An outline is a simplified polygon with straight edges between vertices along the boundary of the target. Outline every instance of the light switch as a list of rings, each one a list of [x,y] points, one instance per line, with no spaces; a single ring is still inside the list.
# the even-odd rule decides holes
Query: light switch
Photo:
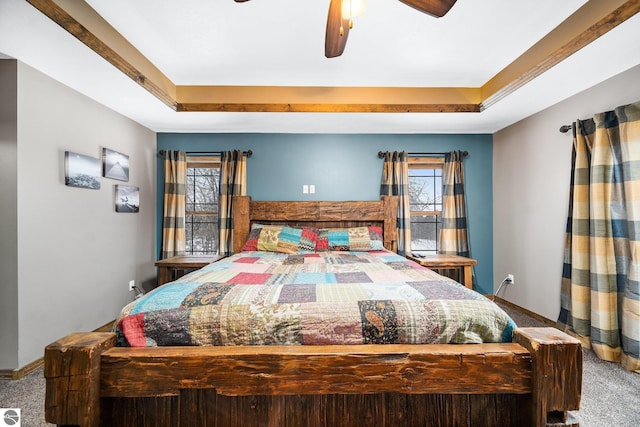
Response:
[[[310,194],[314,194],[315,192],[315,185],[311,184],[313,185],[309,185],[309,192]]]

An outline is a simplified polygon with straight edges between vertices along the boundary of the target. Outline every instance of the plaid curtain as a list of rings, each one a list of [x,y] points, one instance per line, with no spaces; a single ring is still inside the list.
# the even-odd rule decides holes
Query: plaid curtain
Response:
[[[233,209],[231,196],[237,195],[246,196],[246,157],[242,151],[235,150],[221,153],[220,188],[218,223],[219,229],[219,253],[228,256],[232,254],[233,250]]]
[[[438,253],[445,254],[450,254],[468,257],[470,256],[470,248],[468,238],[466,212],[466,200],[464,190],[464,177],[463,154],[459,151],[453,151],[445,155],[445,163],[443,169],[443,197],[442,224],[439,236],[439,242]]]
[[[182,151],[173,151],[169,150],[164,152],[164,191],[163,214],[162,253],[162,259],[185,254],[185,212],[186,172],[187,168],[186,157],[186,153]]]
[[[621,363],[626,369],[640,373],[640,149],[640,101],[612,111],[598,114],[592,119],[574,122],[571,187],[565,244],[565,250],[561,292],[561,311],[558,321],[559,327],[576,333],[601,359]]]
[[[402,256],[409,252],[411,247],[411,235],[410,210],[408,184],[409,180],[408,165],[408,154],[404,152],[386,152],[384,159],[380,195],[388,195],[399,196],[399,201],[397,221],[398,234],[397,253]]]

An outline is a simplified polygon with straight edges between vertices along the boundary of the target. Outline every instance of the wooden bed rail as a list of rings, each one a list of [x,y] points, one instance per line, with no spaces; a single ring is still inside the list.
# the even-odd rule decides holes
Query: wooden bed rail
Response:
[[[408,345],[326,346],[272,346],[261,348],[259,353],[245,346],[230,350],[218,347],[202,347],[186,351],[182,348],[141,349],[132,356],[131,351],[115,348],[104,353],[102,360],[102,395],[108,397],[145,397],[177,395],[185,388],[215,388],[218,394],[230,396],[263,395],[335,394],[396,392],[412,394],[435,393],[466,394],[484,394],[490,387],[492,392],[524,394],[531,392],[532,385],[530,353],[518,344],[508,344],[495,351],[488,345],[480,345],[474,349],[451,345],[435,345],[417,350]],[[125,379],[117,374],[125,368],[135,368]]]
[[[505,344],[397,345],[334,346],[198,347],[121,348],[115,347],[115,335],[110,333],[86,333],[72,334],[49,345],[45,350],[45,370],[46,384],[45,413],[47,422],[62,425],[152,425],[156,422],[116,422],[111,418],[117,411],[146,412],[151,417],[166,418],[165,425],[180,425],[179,420],[191,420],[189,425],[205,425],[206,416],[198,417],[196,412],[203,409],[198,393],[210,390],[219,402],[238,396],[254,396],[242,404],[247,411],[256,410],[262,396],[270,397],[272,405],[289,405],[306,401],[314,402],[312,411],[318,411],[318,402],[340,401],[349,402],[349,396],[378,395],[389,406],[393,396],[414,396],[418,399],[428,399],[431,394],[439,402],[443,401],[439,396],[452,396],[451,402],[456,402],[482,396],[506,396],[511,405],[523,405],[515,410],[522,419],[504,425],[522,425],[521,420],[531,420],[530,426],[577,425],[567,418],[567,411],[579,409],[582,377],[582,351],[579,341],[553,328],[519,328],[514,335],[514,343]],[[274,408],[262,413],[270,419],[257,425],[296,425],[283,422]],[[394,425],[411,425],[408,413],[396,408]],[[480,416],[468,408],[455,416],[445,414],[453,425],[458,417],[466,417],[471,421]],[[328,416],[320,416],[314,412],[318,425],[328,425]],[[240,425],[236,417],[240,416],[237,408],[226,419]],[[189,407],[195,412],[188,416],[174,412],[187,411]],[[189,390],[197,393],[186,398],[180,395]],[[278,400],[280,396],[294,400]]]

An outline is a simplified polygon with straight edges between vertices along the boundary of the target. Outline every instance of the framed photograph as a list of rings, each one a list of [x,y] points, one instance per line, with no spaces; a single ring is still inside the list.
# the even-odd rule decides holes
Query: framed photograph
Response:
[[[65,185],[76,187],[94,189],[100,189],[101,185],[100,180],[100,159],[69,151],[65,151]]]
[[[115,208],[116,212],[129,213],[135,213],[139,212],[139,187],[135,186],[123,185],[115,185]]]
[[[103,160],[103,177],[109,178],[127,182],[129,181],[129,156],[107,148],[103,148],[102,154]]]

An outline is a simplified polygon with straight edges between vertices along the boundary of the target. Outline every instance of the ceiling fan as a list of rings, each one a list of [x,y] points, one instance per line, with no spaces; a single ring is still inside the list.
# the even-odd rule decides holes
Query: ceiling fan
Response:
[[[328,58],[338,57],[342,54],[345,48],[348,36],[352,23],[349,13],[343,13],[343,2],[350,2],[350,0],[330,0],[325,37],[325,56]],[[438,18],[443,16],[450,10],[457,0],[399,0],[403,3],[425,13]],[[234,0],[237,2],[245,2],[249,0]],[[347,6],[348,11],[351,6]]]

